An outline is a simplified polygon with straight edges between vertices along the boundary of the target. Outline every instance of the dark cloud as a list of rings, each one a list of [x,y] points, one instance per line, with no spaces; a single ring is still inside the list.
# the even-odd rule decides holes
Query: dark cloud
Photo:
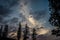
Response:
[[[18,18],[15,17],[10,20],[12,24],[13,23],[17,23],[18,22]]]
[[[5,16],[10,12],[10,9],[8,8],[10,8],[17,3],[18,0],[0,0],[0,15]]]
[[[0,5],[0,15],[5,16],[9,11],[9,9],[4,7],[5,6]]]
[[[45,2],[49,0],[30,0],[33,2],[40,2],[38,1],[42,2],[40,1],[45,1]]]
[[[26,19],[24,15],[20,14],[19,13],[18,17],[12,16],[14,17],[9,16],[11,17],[6,16],[9,18],[4,19],[3,22],[5,24],[15,24],[16,22],[16,24],[21,21],[22,22],[24,22]],[[15,12],[15,11],[14,10],[14,12]],[[11,15],[12,15],[12,14],[11,13]]]
[[[42,11],[36,11],[33,13],[31,13],[36,20],[40,20],[38,19],[45,17],[47,13],[46,12],[45,10],[40,10]]]
[[[8,16],[12,10],[13,9],[9,9],[12,7],[17,4],[18,4],[18,1],[20,0],[0,0],[0,23],[5,21],[3,21],[4,19],[4,17]],[[5,23],[8,22],[7,20]]]
[[[5,20],[4,19],[2,23],[7,24],[8,23],[12,24],[13,23],[17,23],[18,22],[18,18],[15,17],[13,18],[9,20],[10,19]]]
[[[0,16],[0,23],[2,23],[3,18],[4,17]]]
[[[19,17],[22,17],[22,21],[20,22],[26,21],[26,20],[25,16],[21,13],[20,13]]]

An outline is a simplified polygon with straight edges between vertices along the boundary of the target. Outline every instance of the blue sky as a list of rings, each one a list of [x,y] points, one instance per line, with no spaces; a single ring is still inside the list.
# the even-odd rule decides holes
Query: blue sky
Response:
[[[39,10],[46,10],[44,9],[48,10],[48,0],[32,0],[31,3],[32,6],[31,6],[34,11]]]

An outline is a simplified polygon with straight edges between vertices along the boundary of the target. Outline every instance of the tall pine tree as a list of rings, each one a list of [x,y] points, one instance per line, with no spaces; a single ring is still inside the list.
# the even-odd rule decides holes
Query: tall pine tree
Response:
[[[2,35],[3,25],[1,25],[0,32],[0,37],[2,37]]]
[[[33,28],[33,32],[32,37],[33,40],[36,40],[36,32],[35,28]]]
[[[24,36],[23,40],[27,40],[28,36],[27,36],[29,31],[29,27],[26,25],[28,24],[26,24],[24,32]]]
[[[5,25],[3,33],[3,37],[6,38],[7,38],[8,32],[8,25]]]
[[[19,23],[19,27],[17,33],[17,39],[20,40],[21,38],[21,23]]]
[[[51,5],[49,5],[51,13],[50,12],[51,16],[49,20],[50,24],[51,24],[56,27],[58,28],[53,30],[52,29],[52,34],[56,35],[60,35],[59,33],[60,31],[60,0],[49,0],[49,4]]]

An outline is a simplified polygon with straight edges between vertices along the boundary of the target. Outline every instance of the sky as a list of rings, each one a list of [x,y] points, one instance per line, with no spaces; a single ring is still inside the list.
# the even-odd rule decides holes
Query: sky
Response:
[[[49,6],[48,1],[49,0],[32,0],[31,5],[32,3],[32,7],[35,11],[38,10],[43,10],[48,9],[48,4]]]
[[[49,3],[48,0],[27,0],[27,2],[26,2],[23,0],[0,0],[0,20],[1,18],[0,23],[7,24],[5,23],[10,24],[16,24],[21,21],[23,23],[25,23],[27,20],[28,24],[30,24],[34,25],[38,24],[38,26],[43,26],[49,28],[53,27],[49,24],[49,22],[48,21],[50,16],[49,11],[49,5],[48,7]],[[25,2],[25,3],[24,4],[24,2]],[[22,6],[24,7],[21,7]],[[32,17],[31,18],[31,16],[32,16]]]

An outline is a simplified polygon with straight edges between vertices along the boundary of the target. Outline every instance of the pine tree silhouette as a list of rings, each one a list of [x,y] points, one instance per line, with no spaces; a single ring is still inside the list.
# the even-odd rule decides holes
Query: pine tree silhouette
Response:
[[[51,16],[49,20],[52,25],[56,26],[60,26],[60,18],[59,9],[60,3],[59,5],[59,0],[49,0],[50,4]]]
[[[29,28],[27,25],[28,24],[26,24],[24,32],[24,36],[23,40],[27,40],[28,37],[27,36]]]
[[[19,26],[17,34],[17,39],[20,40],[21,36],[21,23],[19,23]]]
[[[56,35],[60,35],[60,0],[49,0],[50,7],[49,5],[50,9],[51,13],[50,12],[51,16],[49,20],[50,24],[58,28],[56,29],[58,30],[54,29],[52,30],[52,34]]]
[[[32,37],[33,40],[36,40],[36,32],[35,28],[33,28],[33,32]]]
[[[3,37],[6,38],[7,38],[8,32],[8,25],[5,25],[5,27],[3,33]]]
[[[2,37],[2,33],[3,25],[1,25],[0,32],[0,37]]]

